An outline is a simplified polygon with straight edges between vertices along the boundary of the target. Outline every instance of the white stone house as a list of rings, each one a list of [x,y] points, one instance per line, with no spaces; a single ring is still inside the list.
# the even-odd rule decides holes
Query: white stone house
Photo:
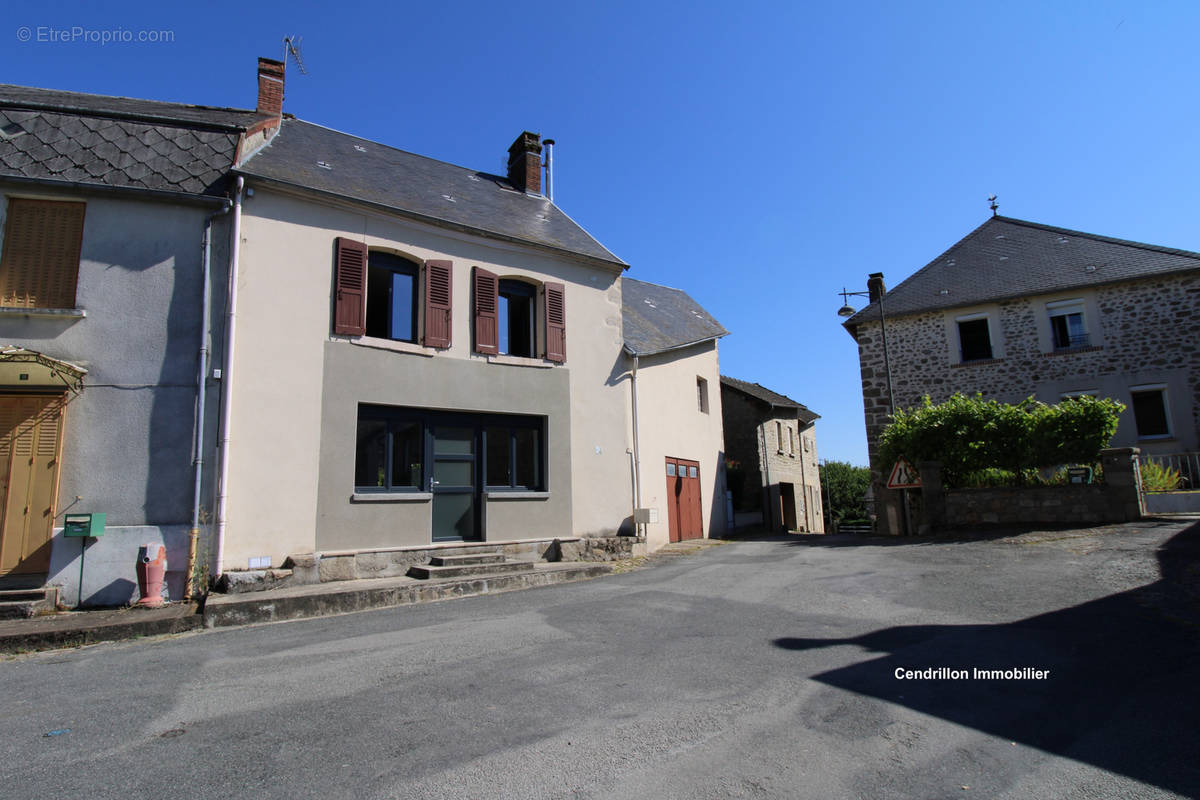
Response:
[[[718,537],[728,529],[718,341],[729,332],[684,291],[624,277],[621,281],[623,309],[623,340],[630,397],[630,436],[636,468],[635,507],[643,509],[640,525],[651,551],[669,542]]]
[[[1051,404],[1080,393],[1114,398],[1126,406],[1112,446],[1137,446],[1144,452],[1163,454],[1197,451],[1200,416],[1200,253],[1122,240],[998,216],[994,216],[889,292],[879,272],[869,278],[870,304],[844,323],[858,344],[869,451],[882,529],[899,531],[896,497],[878,485],[892,466],[877,463],[877,439],[889,416],[888,364],[897,408],[912,407],[926,394],[938,403],[956,392],[976,393],[1010,403],[1031,396]],[[880,309],[886,322],[887,360],[885,364]]]

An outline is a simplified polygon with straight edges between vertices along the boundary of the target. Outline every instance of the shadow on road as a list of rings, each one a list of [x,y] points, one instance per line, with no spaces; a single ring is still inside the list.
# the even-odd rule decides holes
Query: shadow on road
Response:
[[[1065,609],[1005,624],[899,626],[845,639],[781,638],[772,642],[782,649],[799,650],[855,644],[883,656],[817,675],[816,681],[889,701],[993,735],[1115,772],[1187,796],[1200,796],[1200,562],[1200,527],[1198,523],[1169,539],[1157,553],[1161,578],[1152,584]],[[960,670],[1030,668],[1050,671],[1046,679],[900,679],[895,671],[943,667]]]

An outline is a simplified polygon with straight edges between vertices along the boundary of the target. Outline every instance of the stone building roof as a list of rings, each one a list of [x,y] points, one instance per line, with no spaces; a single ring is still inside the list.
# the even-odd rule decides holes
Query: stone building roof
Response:
[[[995,215],[917,272],[884,294],[885,314],[897,316],[1045,294],[1200,269],[1200,253],[1122,240]],[[879,319],[879,304],[875,301],[843,323],[852,331],[859,323]]]
[[[624,348],[633,355],[646,356],[721,338],[729,333],[722,325],[684,291],[655,284],[623,277],[621,281]]]
[[[241,132],[263,119],[256,112],[4,85],[0,85],[0,178],[194,194],[219,194],[223,189],[223,179],[233,165]]]
[[[768,405],[771,409],[784,409],[795,412],[798,419],[807,424],[821,417],[802,404],[784,395],[777,393],[758,384],[740,380],[728,376],[722,375],[720,379],[722,386],[742,393],[761,403]]]

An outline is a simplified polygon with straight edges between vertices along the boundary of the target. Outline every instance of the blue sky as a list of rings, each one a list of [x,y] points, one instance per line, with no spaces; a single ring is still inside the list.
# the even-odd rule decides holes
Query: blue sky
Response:
[[[1192,2],[694,3],[627,2],[534,4],[447,1],[433,4],[361,3],[118,4],[41,2],[10,11],[0,32],[0,79],[8,83],[223,106],[254,107],[256,57],[281,57],[283,35],[300,35],[308,74],[288,71],[285,110],[302,118],[463,166],[500,173],[508,144],[525,128],[555,139],[555,202],[631,266],[630,276],[686,289],[733,333],[721,342],[722,372],[789,395],[816,410],[821,457],[867,463],[856,349],[836,315],[842,286],[862,291],[868,272],[882,271],[893,287],[988,218],[987,195],[998,193],[1002,214],[1054,225],[1200,251],[1196,222],[1200,152],[1197,148],[1200,5]],[[172,41],[95,43],[71,35],[72,27],[87,31],[170,31]]]

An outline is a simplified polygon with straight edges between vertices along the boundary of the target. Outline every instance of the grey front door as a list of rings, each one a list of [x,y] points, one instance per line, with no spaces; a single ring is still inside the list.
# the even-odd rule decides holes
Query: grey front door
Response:
[[[474,427],[443,426],[434,425],[430,433],[433,464],[431,483],[432,501],[432,538],[436,541],[459,540],[474,540],[479,538],[476,462],[476,431]]]

